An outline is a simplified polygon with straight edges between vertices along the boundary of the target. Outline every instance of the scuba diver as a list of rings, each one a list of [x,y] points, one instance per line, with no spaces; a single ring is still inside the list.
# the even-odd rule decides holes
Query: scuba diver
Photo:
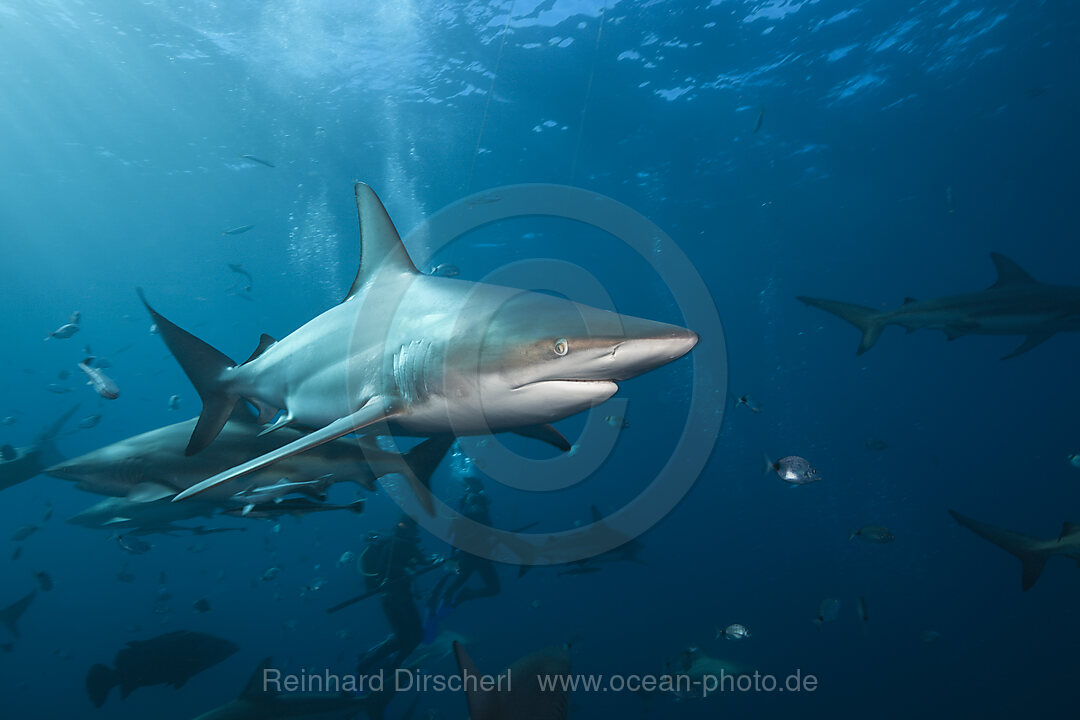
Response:
[[[457,572],[444,575],[433,590],[428,603],[430,615],[440,616],[468,601],[498,595],[501,591],[501,586],[494,562],[486,557],[478,556],[456,547],[451,556]],[[487,528],[493,527],[490,510],[491,500],[484,490],[482,481],[473,474],[464,478],[465,489],[459,505],[459,511],[464,518]],[[455,539],[467,534],[478,543],[482,543],[484,530],[473,527],[469,523],[459,520],[452,533]],[[466,587],[474,573],[483,581],[482,587]]]
[[[372,647],[359,659],[357,673],[361,674],[377,669],[396,670],[410,653],[419,645],[423,637],[422,620],[414,602],[412,581],[415,574],[443,562],[440,556],[424,556],[419,545],[419,533],[416,521],[404,514],[389,534],[369,536],[368,544],[357,561],[369,593],[380,593],[383,612],[392,631],[386,639]]]

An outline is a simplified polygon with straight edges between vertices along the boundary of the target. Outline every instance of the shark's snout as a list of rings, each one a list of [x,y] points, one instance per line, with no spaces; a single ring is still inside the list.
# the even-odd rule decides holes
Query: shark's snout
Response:
[[[643,321],[643,325],[619,343],[612,351],[612,370],[611,379],[618,380],[627,379],[652,370],[675,360],[688,353],[698,342],[698,335],[691,330],[671,325]]]

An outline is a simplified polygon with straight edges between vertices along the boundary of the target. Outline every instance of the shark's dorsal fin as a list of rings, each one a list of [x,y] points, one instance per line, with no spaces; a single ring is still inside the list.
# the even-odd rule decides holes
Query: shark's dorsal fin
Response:
[[[345,298],[347,300],[357,293],[367,282],[381,272],[418,273],[402,242],[396,229],[379,198],[369,185],[357,182],[354,188],[360,228],[360,245],[361,255],[357,274]]]
[[[1038,284],[1035,279],[1015,262],[1009,258],[999,253],[991,252],[990,256],[996,268],[998,275],[998,279],[990,288],[995,288],[1012,285],[1029,284]]]
[[[498,720],[498,695],[491,691],[484,691],[479,689],[477,681],[481,676],[475,664],[460,643],[455,640],[452,645],[463,679],[471,676],[477,679],[471,681],[465,680],[467,691],[467,700],[470,720]]]
[[[1080,533],[1080,523],[1064,522],[1062,532],[1060,538],[1062,539],[1066,537]]]
[[[909,296],[904,298],[903,305],[907,305],[918,302],[917,299]]]
[[[240,699],[245,699],[251,701],[256,701],[265,698],[266,694],[263,681],[265,670],[271,666],[272,660],[270,657],[265,657],[259,664],[248,680],[243,690],[240,695]]]
[[[258,345],[251,355],[241,365],[246,365],[254,360],[264,353],[266,349],[273,345],[276,341],[275,339],[267,334],[262,333]]]

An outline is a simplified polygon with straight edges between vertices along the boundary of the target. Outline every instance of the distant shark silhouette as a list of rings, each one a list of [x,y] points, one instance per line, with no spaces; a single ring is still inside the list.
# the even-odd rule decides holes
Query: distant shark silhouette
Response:
[[[203,408],[186,453],[197,454],[214,440],[241,398],[260,408],[260,419],[267,422],[283,411],[273,428],[296,422],[317,429],[304,437],[197,484],[176,496],[178,501],[355,431],[396,432],[414,436],[487,434],[491,432],[517,432],[569,450],[569,443],[549,424],[602,403],[618,390],[617,382],[653,370],[690,352],[699,336],[685,328],[610,312],[542,293],[425,274],[417,271],[381,201],[369,186],[358,182],[354,188],[361,235],[361,264],[345,300],[279,341],[264,335],[252,356],[240,365],[155,312],[143,299],[161,335],[203,400]]]
[[[32,603],[36,596],[36,590],[33,590],[17,601],[6,607],[0,610],[0,623],[6,628],[12,639],[18,639],[20,635],[17,624],[19,620]],[[7,650],[11,650],[11,643],[4,646]]]
[[[62,457],[55,446],[55,439],[63,426],[77,410],[79,406],[75,405],[39,434],[33,445],[17,448],[7,445],[3,446],[0,458],[0,491],[23,482],[41,473],[48,466],[61,460]]]
[[[1056,554],[1080,561],[1080,524],[1068,522],[1064,523],[1061,535],[1056,539],[1043,540],[976,521],[950,509],[949,514],[960,524],[1018,558],[1022,564],[1021,586],[1025,592],[1035,585],[1049,559]]]
[[[855,304],[802,296],[797,298],[807,305],[817,307],[853,324],[863,333],[857,354],[861,355],[875,344],[886,326],[895,324],[905,327],[909,333],[921,329],[931,329],[943,331],[950,341],[966,335],[1025,335],[1024,343],[1001,359],[1016,357],[1038,346],[1058,332],[1080,331],[1080,288],[1042,283],[1036,280],[1012,260],[998,253],[990,253],[998,274],[998,280],[986,290],[920,301],[908,297],[899,309],[892,311],[879,311]]]

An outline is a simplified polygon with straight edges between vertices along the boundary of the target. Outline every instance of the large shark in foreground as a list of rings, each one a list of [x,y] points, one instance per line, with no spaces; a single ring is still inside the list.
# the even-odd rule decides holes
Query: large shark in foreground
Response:
[[[1024,342],[1001,359],[1012,358],[1031,350],[1057,333],[1080,330],[1080,288],[1048,284],[1037,281],[1012,260],[998,253],[990,253],[991,258],[997,270],[998,278],[994,284],[982,291],[925,300],[907,298],[901,307],[893,311],[880,311],[854,304],[802,296],[797,299],[808,305],[820,308],[855,325],[863,334],[856,354],[863,354],[875,344],[886,326],[895,324],[905,327],[909,333],[919,329],[931,329],[943,331],[950,341],[968,334],[1026,336]]]
[[[974,520],[951,510],[950,515],[963,526],[1018,558],[1022,565],[1021,585],[1024,591],[1030,590],[1039,578],[1048,560],[1055,555],[1060,555],[1080,562],[1080,524],[1065,522],[1059,538],[1044,540],[1000,528]]]
[[[318,429],[304,437],[213,477],[177,495],[178,501],[360,429],[425,436],[447,433],[470,435],[510,431],[544,439],[566,449],[565,441],[549,424],[605,401],[618,390],[617,382],[654,369],[686,354],[698,342],[696,333],[680,327],[622,315],[540,293],[419,273],[378,197],[368,185],[355,184],[361,239],[361,264],[345,300],[277,342],[265,335],[250,358],[240,365],[172,323],[146,305],[163,338],[202,398],[203,409],[186,451],[193,455],[210,445],[241,398],[256,406],[265,422],[282,413],[274,427],[295,423]]]

